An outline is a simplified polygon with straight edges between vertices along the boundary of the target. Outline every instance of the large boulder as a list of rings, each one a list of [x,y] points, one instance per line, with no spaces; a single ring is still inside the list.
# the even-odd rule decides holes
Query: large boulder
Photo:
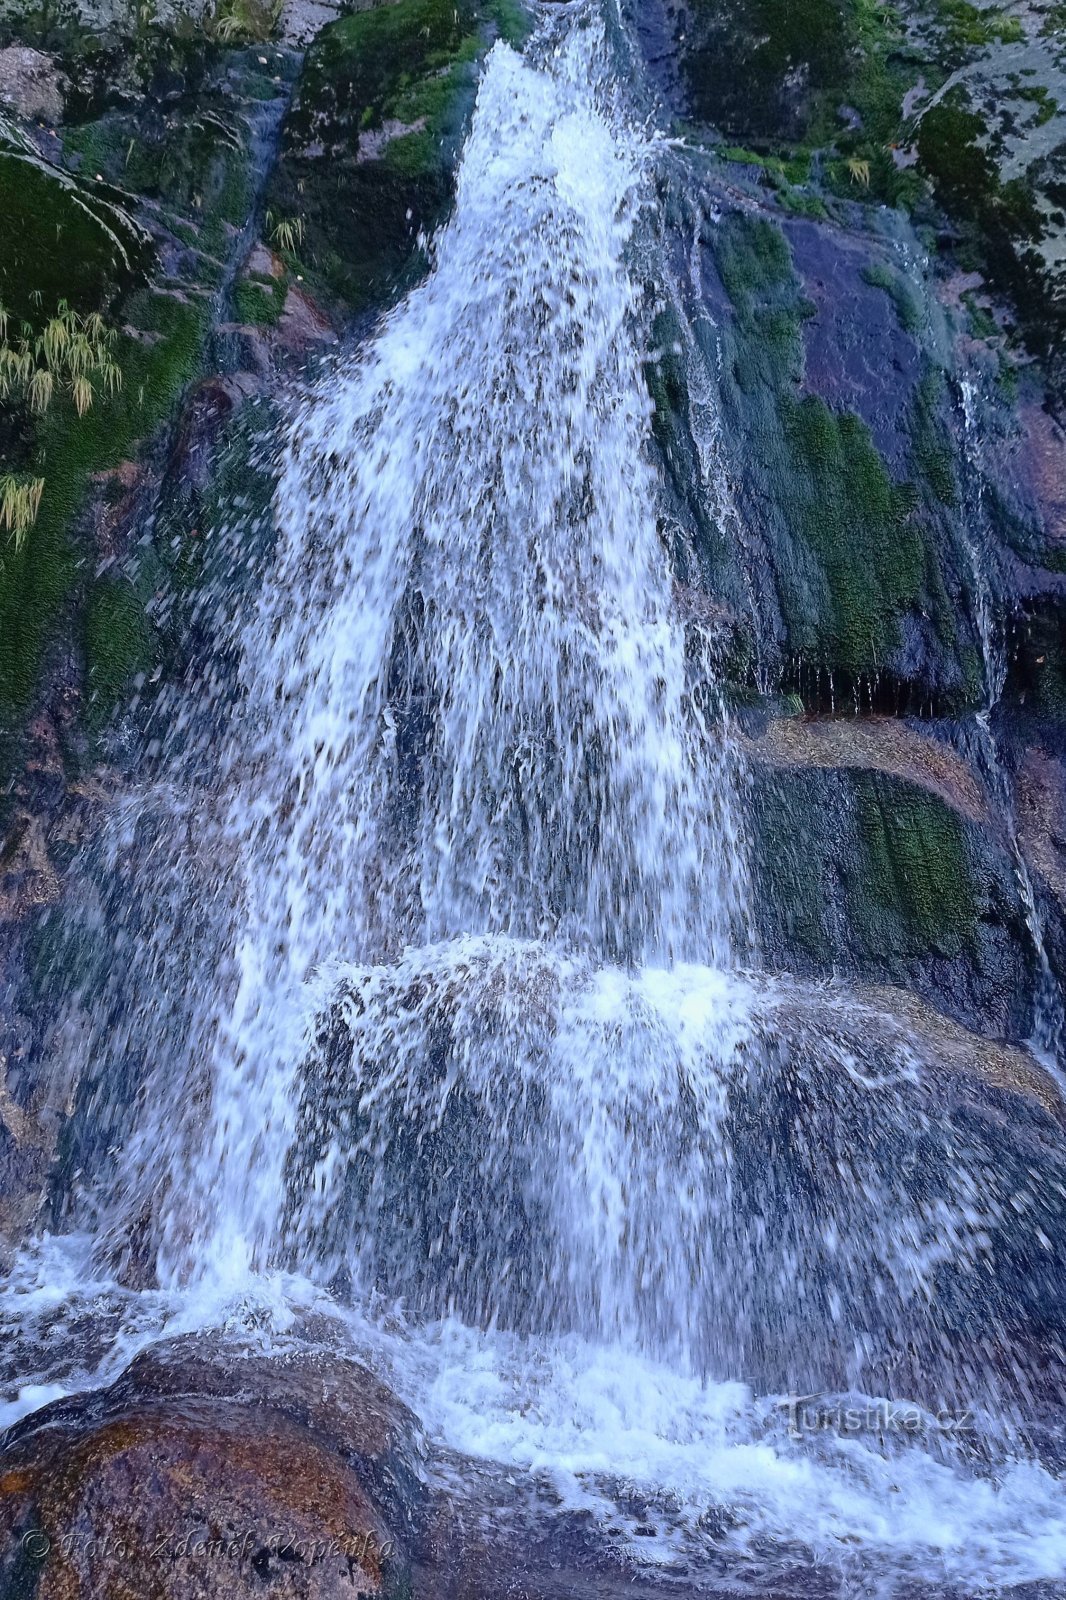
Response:
[[[205,1595],[307,1597],[393,1595],[407,1592],[412,1522],[421,1492],[418,1471],[421,1442],[415,1419],[386,1388],[355,1362],[301,1350],[286,1359],[230,1350],[208,1340],[182,1340],[140,1356],[112,1388],[51,1406],[12,1430],[0,1461],[0,1592],[45,1600],[146,1600],[196,1600]]]

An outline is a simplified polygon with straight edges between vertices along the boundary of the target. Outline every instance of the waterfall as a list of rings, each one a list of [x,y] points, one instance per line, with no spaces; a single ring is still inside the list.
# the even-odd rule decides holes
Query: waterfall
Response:
[[[120,818],[111,845],[118,895],[151,839],[152,880],[133,895],[128,960],[92,1004],[83,1047],[103,1063],[87,1114],[110,1132],[133,1075],[136,1124],[69,1207],[91,1240],[62,1296],[40,1286],[63,1269],[55,1240],[18,1268],[0,1312],[50,1353],[18,1356],[24,1383],[89,1383],[160,1333],[244,1320],[288,1331],[303,1306],[348,1329],[449,1447],[551,1477],[563,1504],[589,1510],[647,1560],[720,1520],[731,1553],[748,1561],[773,1541],[843,1567],[848,1557],[968,1581],[1023,1581],[1066,1572],[1066,1512],[1057,1482],[998,1425],[1001,1374],[985,1375],[947,1310],[981,1313],[992,1338],[1010,1313],[984,1286],[993,1237],[1009,1225],[1040,1260],[1056,1160],[1036,1129],[1011,1165],[950,1068],[872,1003],[752,970],[741,766],[701,625],[678,608],[651,441],[642,278],[658,142],[626,109],[609,30],[592,4],[554,10],[523,55],[498,42],[485,62],[451,218],[432,247],[432,270],[361,348],[345,353],[301,399],[281,442],[274,551],[254,605],[237,629],[233,711],[197,743],[191,712],[175,720],[167,780]],[[894,1372],[923,1387],[916,1439],[789,1430],[798,1392],[883,1393]],[[702,472],[724,471],[711,376],[700,391]],[[952,1432],[962,1400],[981,1415],[978,1446]],[[82,1336],[92,1318],[104,1351],[93,1366]]]
[[[624,263],[645,183],[649,146],[615,105],[602,27],[594,23],[541,46],[551,71],[498,44],[489,57],[458,183],[454,217],[438,240],[433,275],[390,317],[372,346],[340,365],[302,407],[286,438],[276,505],[280,543],[242,646],[242,710],[222,831],[235,869],[229,982],[195,1029],[193,1051],[213,1063],[208,1139],[172,1185],[181,1208],[165,1225],[164,1276],[269,1262],[278,1245],[284,1157],[291,1140],[301,1045],[322,1001],[312,977],[332,961],[424,963],[425,984],[448,965],[439,948],[473,937],[495,941],[498,968],[522,967],[529,942],[632,968],[700,957],[725,968],[743,906],[744,856],[732,801],[734,754],[708,685],[692,677],[658,530],[633,286]],[[153,1164],[167,1131],[152,1130]]]
[[[963,535],[974,584],[974,613],[981,649],[985,691],[984,702],[976,718],[981,758],[1000,812],[1004,816],[1020,902],[1036,959],[1037,975],[1033,1004],[1032,1047],[1061,1083],[1065,1082],[1061,1060],[1066,1023],[1061,992],[1048,957],[1041,912],[1018,832],[1013,797],[991,721],[1005,688],[1008,666],[1006,651],[995,627],[993,600],[986,571],[988,554],[965,529],[970,516],[976,529],[984,527],[984,478],[980,457],[977,414],[977,392],[971,380],[960,382],[965,453],[972,487],[967,492]]]

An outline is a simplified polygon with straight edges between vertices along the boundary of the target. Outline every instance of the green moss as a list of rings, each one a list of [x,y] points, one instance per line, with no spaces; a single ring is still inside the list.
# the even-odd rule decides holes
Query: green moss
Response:
[[[92,583],[86,608],[84,646],[89,727],[97,728],[107,721],[121,701],[130,697],[136,676],[148,673],[157,656],[158,647],[156,637],[133,585],[121,578],[108,578]]]
[[[983,208],[990,202],[998,183],[995,164],[990,153],[981,142],[986,130],[981,117],[968,109],[960,98],[952,95],[926,113],[919,126],[917,146],[921,161],[932,177],[942,198],[949,205],[966,209]]]
[[[61,297],[80,311],[96,309],[148,262],[148,252],[135,233],[116,222],[114,212],[98,204],[91,189],[68,187],[60,179],[6,151],[0,142],[0,211],[6,222],[0,233],[0,302],[16,317],[35,320],[40,307],[51,313]],[[129,261],[128,267],[112,236],[116,232]]]
[[[476,51],[475,14],[467,0],[399,0],[393,4],[380,6],[345,17],[323,30],[312,45],[300,93],[301,105],[352,116],[362,127],[375,128],[390,116],[402,120],[404,107],[410,116],[416,94],[433,98],[432,76],[453,69],[459,61],[471,61]]]
[[[928,363],[916,388],[909,421],[909,427],[914,462],[920,479],[939,503],[950,508],[958,507],[960,497],[955,470],[954,448],[940,412],[946,383],[943,370]]]
[[[438,152],[432,135],[424,130],[401,136],[389,141],[385,148],[383,160],[389,171],[399,177],[407,179],[422,178],[432,174],[437,165]]]
[[[893,484],[864,424],[850,413],[833,413],[819,398],[811,397],[785,407],[785,424],[792,455],[794,491],[785,510],[793,532],[815,555],[825,583],[825,597],[806,648],[813,658],[854,677],[878,671],[899,643],[899,617],[918,602],[925,584],[927,559],[924,541],[912,519],[913,493],[907,486]]]
[[[946,593],[936,539],[921,513],[918,487],[894,482],[865,425],[854,414],[833,412],[819,397],[802,397],[803,323],[811,311],[793,271],[785,237],[768,222],[732,215],[719,226],[716,242],[718,265],[736,311],[731,339],[735,393],[727,394],[732,426],[749,441],[748,466],[756,506],[763,508],[789,651],[802,678],[807,670],[833,673],[839,690],[884,672],[902,639],[905,618],[937,629],[942,641],[952,635],[952,605]]]
[[[818,196],[795,189],[786,188],[779,191],[777,197],[781,206],[792,214],[819,219],[823,219],[829,216],[824,203]]]
[[[521,46],[528,38],[533,30],[533,9],[522,3],[522,0],[489,0],[486,11],[500,37],[508,43],[516,47]]]
[[[974,949],[978,925],[977,900],[963,825],[945,804],[919,787],[870,772],[853,773],[858,825],[858,849],[846,872],[848,909],[853,928],[868,952],[884,957],[916,958],[933,954],[950,957]]]
[[[0,712],[5,720],[16,721],[32,699],[45,653],[79,568],[71,535],[88,499],[92,477],[132,457],[139,441],[150,436],[172,412],[183,390],[199,369],[208,316],[204,306],[141,290],[129,300],[126,317],[145,336],[121,335],[114,352],[124,378],[118,394],[99,396],[89,411],[79,419],[68,397],[57,397],[39,423],[32,459],[33,469],[46,479],[38,520],[17,553],[8,543],[0,572]]]
[[[720,146],[717,153],[722,160],[739,164],[756,166],[786,180],[791,184],[799,185],[805,183],[810,176],[811,162],[810,150],[800,150],[787,155],[767,154],[736,146]]]
[[[1000,330],[994,317],[986,306],[980,303],[971,291],[963,296],[963,303],[967,311],[968,330],[971,337],[977,340],[990,340],[999,336]]]
[[[809,121],[812,97],[846,79],[849,44],[849,8],[845,0],[754,0],[734,9],[723,9],[712,0],[697,0],[694,22],[698,45],[685,59],[695,115],[726,129],[761,136],[777,134],[789,117],[787,84],[804,84],[803,104],[792,115],[799,130]]]
[[[272,179],[268,204],[277,215],[299,217],[305,231],[300,248],[301,265],[312,285],[360,310],[385,299],[411,282],[423,265],[416,238],[439,224],[451,199],[453,167],[467,113],[473,101],[476,61],[494,30],[520,36],[524,15],[507,0],[487,5],[466,0],[401,0],[342,18],[319,33],[309,51],[296,105],[289,119],[282,157]],[[384,124],[399,123],[403,130],[386,139],[377,136]],[[323,156],[306,154],[320,145]]]
[[[958,88],[920,120],[917,143],[921,164],[933,183],[938,197],[959,226],[962,237],[957,256],[964,266],[981,271],[992,287],[1012,301],[1020,330],[1029,349],[1046,360],[1056,361],[1066,345],[1066,308],[1057,274],[1048,271],[1042,254],[1035,248],[1047,234],[1047,220],[1028,176],[1002,181],[988,141],[988,131],[982,118],[969,108],[964,89]]]
[[[924,319],[921,301],[917,291],[909,281],[880,262],[863,268],[862,278],[869,284],[881,289],[889,295],[895,307],[900,325],[907,333],[918,333],[924,325]]]
[[[792,282],[792,262],[788,245],[780,229],[770,221],[734,214],[727,219],[720,231],[717,254],[719,269],[728,294],[738,311],[746,311],[755,297]]]
[[[242,324],[275,326],[284,308],[287,292],[286,278],[275,279],[253,275],[238,281],[234,289],[234,305],[237,318]]]
[[[989,6],[978,7],[967,0],[937,0],[937,13],[942,24],[949,47],[959,50],[984,47],[996,41],[1005,44],[1025,41],[1025,33],[1019,18],[1005,7]]]

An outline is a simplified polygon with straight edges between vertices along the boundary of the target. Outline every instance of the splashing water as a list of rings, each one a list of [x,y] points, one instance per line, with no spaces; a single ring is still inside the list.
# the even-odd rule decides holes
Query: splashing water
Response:
[[[635,254],[656,146],[628,121],[603,23],[586,8],[548,20],[524,59],[501,43],[488,55],[450,220],[426,282],[308,396],[287,433],[276,500],[279,545],[241,644],[242,665],[224,751],[197,815],[196,919],[159,902],[129,988],[163,998],[119,1026],[113,989],[88,1030],[109,1061],[132,1060],[145,1070],[138,1124],[86,1207],[92,1228],[24,1257],[0,1311],[53,1353],[38,1369],[20,1352],[24,1407],[108,1373],[151,1339],[194,1326],[266,1323],[282,1343],[307,1308],[342,1323],[453,1447],[553,1478],[564,1498],[628,1533],[614,1488],[621,1479],[647,1496],[657,1539],[633,1539],[645,1561],[700,1537],[717,1506],[723,1547],[747,1561],[765,1539],[803,1545],[843,1568],[842,1546],[900,1573],[1004,1584],[1066,1575],[1066,1503],[1053,1476],[990,1426],[972,1453],[944,1432],[901,1444],[790,1435],[777,1396],[792,1384],[849,1393],[920,1368],[929,1405],[967,1385],[981,1407],[995,1402],[942,1313],[941,1296],[968,1302],[1002,1226],[1042,1230],[1053,1154],[1040,1127],[1009,1168],[962,1086],[874,1007],[740,971],[750,893],[739,816],[737,759],[700,636],[677,618],[651,457]],[[157,826],[156,881],[189,878],[190,802],[169,799],[161,822],[136,809],[116,851],[137,856],[140,830]],[[99,1355],[83,1353],[92,1316]]]

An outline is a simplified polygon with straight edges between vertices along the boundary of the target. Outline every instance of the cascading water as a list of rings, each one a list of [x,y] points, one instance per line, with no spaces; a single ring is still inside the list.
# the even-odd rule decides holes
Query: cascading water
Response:
[[[967,550],[974,580],[974,610],[982,653],[985,690],[984,702],[976,720],[984,765],[1001,814],[1005,817],[1018,891],[1036,959],[1037,974],[1032,1031],[1033,1048],[1063,1082],[1062,1055],[1065,1023],[1061,993],[1050,966],[1040,909],[1019,837],[1011,791],[990,721],[1001,699],[1007,676],[1007,655],[995,627],[993,600],[985,570],[985,552],[967,536]],[[984,480],[978,444],[977,391],[969,379],[960,383],[965,451],[973,487],[968,493],[966,511],[978,530],[984,523]]]
[[[94,1004],[86,1036],[105,1064],[86,1114],[111,1133],[127,1072],[140,1072],[138,1116],[114,1172],[96,1171],[69,1209],[92,1227],[91,1258],[66,1298],[52,1284],[65,1247],[48,1240],[16,1270],[3,1312],[23,1323],[16,1365],[23,1382],[92,1382],[150,1338],[210,1321],[286,1319],[308,1302],[346,1325],[437,1433],[456,1448],[550,1476],[565,1499],[628,1529],[614,1484],[640,1488],[643,1558],[702,1543],[715,1506],[722,1550],[745,1562],[774,1542],[882,1576],[1004,1583],[1066,1575],[1066,1496],[994,1411],[1003,1387],[981,1369],[979,1333],[1005,1336],[1012,1308],[985,1292],[984,1323],[965,1344],[958,1332],[1007,1221],[1038,1292],[1051,1266],[1040,1254],[1059,1158],[1039,1128],[1011,1166],[957,1081],[895,1023],[841,995],[745,973],[747,886],[736,756],[699,636],[677,616],[650,449],[637,260],[656,144],[629,121],[603,19],[587,5],[546,19],[524,58],[500,43],[487,58],[450,220],[426,282],[304,400],[283,444],[273,565],[240,640],[242,667],[220,761],[174,753],[172,783],[136,810],[114,856],[138,856],[150,832],[156,900],[142,887],[137,962]],[[881,1386],[903,1371],[930,1407],[967,1396],[981,1417],[978,1449],[932,1421],[908,1444],[791,1429],[780,1391]],[[101,1363],[47,1361],[48,1341],[102,1319]],[[160,997],[131,1021],[119,994]]]

